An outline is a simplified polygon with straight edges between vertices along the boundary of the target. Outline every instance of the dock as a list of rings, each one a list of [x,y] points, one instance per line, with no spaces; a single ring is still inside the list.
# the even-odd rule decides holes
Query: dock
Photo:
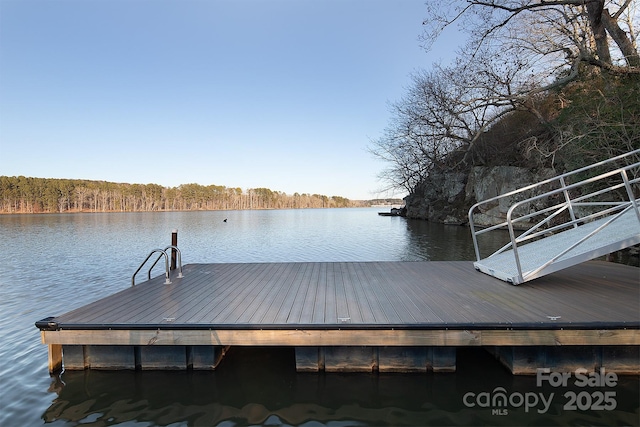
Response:
[[[601,367],[623,374],[640,374],[640,268],[601,261],[589,261],[516,286],[476,271],[471,261],[389,262],[325,262],[185,264],[181,278],[173,270],[169,285],[163,274],[71,311],[35,322],[49,351],[49,369],[216,369],[230,346],[270,346],[295,347],[297,371],[455,372],[456,348],[482,345],[515,374],[535,374],[538,367],[569,372],[577,368],[597,369]]]

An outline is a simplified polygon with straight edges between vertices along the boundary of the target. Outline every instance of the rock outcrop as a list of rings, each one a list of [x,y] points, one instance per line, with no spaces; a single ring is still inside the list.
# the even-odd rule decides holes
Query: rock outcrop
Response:
[[[551,169],[530,170],[526,168],[510,166],[499,166],[493,167],[475,166],[468,173],[458,172],[437,172],[430,175],[429,179],[416,186],[415,191],[405,198],[406,208],[406,216],[410,218],[421,219],[448,224],[464,224],[468,222],[467,214],[470,207],[478,201],[486,200],[496,196],[555,176],[556,172]],[[480,225],[487,226],[504,222],[509,206],[523,198],[519,198],[507,198],[495,204],[486,206],[482,212],[475,217],[475,221]],[[549,187],[543,190],[548,191]],[[534,194],[527,194],[528,197]]]

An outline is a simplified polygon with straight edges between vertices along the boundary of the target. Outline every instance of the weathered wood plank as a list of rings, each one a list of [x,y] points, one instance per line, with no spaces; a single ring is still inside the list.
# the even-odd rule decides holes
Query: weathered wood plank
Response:
[[[455,347],[440,347],[430,347],[428,350],[429,357],[431,365],[430,368],[435,372],[456,372],[456,364],[457,352]]]
[[[304,286],[305,290],[301,293],[300,298],[296,298],[294,305],[291,310],[291,314],[287,320],[287,323],[306,323],[308,324],[313,323],[313,313],[316,306],[316,300],[318,297],[318,286],[320,286],[321,277],[325,277],[319,270],[324,270],[323,265],[319,263],[315,263],[305,268],[305,275],[303,279],[303,283],[308,283],[308,286]]]
[[[355,346],[330,346],[324,348],[324,367],[326,372],[371,372],[377,369],[377,349],[371,347]]]
[[[74,330],[42,331],[44,344],[127,345],[222,345],[287,346],[339,346],[343,345],[364,346],[507,346],[616,345],[640,345],[640,330],[390,330],[313,330],[309,329],[301,330],[242,330]]]
[[[325,309],[327,301],[328,277],[328,271],[329,265],[326,263],[322,263],[317,266],[318,274],[317,284],[313,308],[312,316],[308,323],[311,324],[320,324],[325,322],[325,317],[326,311]],[[301,323],[307,323],[306,317],[301,318]]]
[[[514,346],[492,347],[486,349],[515,375],[536,375],[538,369],[547,368],[555,372],[574,372],[578,369],[585,368],[591,370],[602,368],[620,374],[638,375],[640,368],[638,362],[639,346],[578,346]]]
[[[143,346],[139,347],[140,355],[140,368],[143,370],[183,370],[187,369],[187,350],[185,346],[160,346],[152,345],[150,346]]]
[[[48,344],[48,369],[50,373],[54,373],[60,371],[62,368],[62,361],[63,357],[62,350],[62,345],[58,344]]]
[[[385,372],[426,372],[430,370],[437,372],[455,372],[457,347],[382,347],[360,346],[324,346],[322,347],[295,347],[296,370],[300,372],[316,372],[320,371],[335,372],[370,372],[374,371]]]
[[[228,350],[228,347],[216,346],[205,346],[197,345],[188,347],[188,366],[195,370],[215,370]]]
[[[380,289],[367,281],[365,270],[369,268],[373,268],[377,264],[365,263],[358,263],[353,265],[353,274],[355,278],[354,285],[356,289],[355,291],[362,315],[362,323],[385,323],[389,322],[389,318],[386,314],[383,308],[383,304],[376,294]]]
[[[354,323],[369,323],[373,324],[376,323],[376,317],[374,313],[376,306],[375,299],[366,292],[369,287],[368,284],[364,281],[361,273],[356,271],[353,278],[353,293],[355,294],[355,298],[358,303],[358,309],[356,318],[354,319]]]
[[[341,283],[344,291],[345,304],[347,308],[348,315],[338,316],[338,323],[367,323],[376,321],[375,315],[372,313],[372,309],[367,303],[366,299],[362,296],[362,292],[358,292],[362,287],[358,273],[360,268],[358,263],[341,263],[342,279]]]
[[[369,288],[373,289],[375,294],[381,295],[381,306],[386,318],[392,323],[401,323],[411,324],[415,323],[415,318],[407,313],[406,305],[409,301],[406,296],[394,282],[386,271],[392,264],[387,263],[379,265],[376,269],[368,267],[363,269],[363,282],[367,284]]]
[[[135,350],[133,346],[127,345],[120,346],[102,345],[87,345],[85,348],[85,358],[86,366],[92,369],[105,369],[109,370],[114,369],[136,369]]]
[[[345,263],[341,263],[339,264],[333,264],[334,270],[335,296],[335,318],[329,317],[325,319],[325,323],[338,323],[344,321],[351,321],[351,312],[350,314],[345,281]]]
[[[85,358],[85,345],[63,345],[63,350],[64,370],[83,370],[89,368],[89,367]]]
[[[253,301],[258,292],[265,288],[265,282],[267,278],[272,277],[274,272],[281,266],[278,264],[260,264],[253,267],[255,272],[251,275],[247,274],[247,277],[242,282],[237,284],[237,292],[234,292],[230,297],[226,299],[224,306],[220,312],[213,317],[214,322],[223,322],[232,319],[230,323],[234,323],[237,318],[244,310],[247,301]],[[235,310],[241,310],[239,313]]]
[[[230,266],[218,264],[213,264],[214,268],[213,274],[207,286],[211,291],[211,297],[201,299],[198,303],[198,310],[191,319],[187,319],[184,323],[211,323],[223,308],[232,303],[234,298],[240,287],[246,285],[257,272],[264,267],[262,264],[249,265],[241,264],[234,264]],[[264,288],[260,291],[264,292]]]
[[[292,315],[299,320],[299,312],[293,313],[294,302],[298,299],[299,294],[304,295],[309,286],[309,275],[311,267],[309,264],[303,264],[303,268],[297,268],[299,275],[293,276],[289,276],[290,280],[283,281],[280,285],[280,291],[274,302],[274,309],[269,319],[265,319],[265,323],[282,324],[286,324]],[[299,321],[292,319],[292,323],[296,323]],[[298,307],[301,308],[300,304]]]
[[[331,263],[327,265],[327,288],[325,296],[326,296],[324,311],[324,316],[322,322],[323,324],[335,323],[338,316],[337,301],[336,276],[336,264]]]
[[[378,350],[378,370],[381,372],[426,372],[428,368],[427,351],[427,347],[380,347]]]
[[[602,355],[601,365],[609,368],[619,374],[625,375],[640,375],[640,347],[636,346],[604,346],[601,347]]]
[[[283,288],[292,282],[295,278],[301,266],[294,266],[287,264],[282,264],[270,272],[259,285],[257,291],[250,300],[245,301],[243,305],[245,308],[241,316],[237,318],[228,318],[227,323],[245,323],[258,324],[262,323],[267,319],[273,319],[277,312],[277,307],[281,302],[281,297]]]
[[[296,370],[299,372],[316,372],[324,370],[324,364],[321,364],[319,360],[320,360],[319,347],[296,347],[295,350]]]

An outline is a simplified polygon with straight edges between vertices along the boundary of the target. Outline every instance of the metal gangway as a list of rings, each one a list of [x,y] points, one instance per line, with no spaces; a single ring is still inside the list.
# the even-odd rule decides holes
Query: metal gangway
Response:
[[[468,215],[476,256],[475,269],[515,285],[520,284],[551,273],[640,243],[640,149],[630,152],[477,203],[471,207]],[[508,200],[516,201],[510,205],[504,222],[485,228],[479,226],[474,218]],[[482,234],[501,232],[508,229],[508,243],[488,256],[482,259],[480,242]]]

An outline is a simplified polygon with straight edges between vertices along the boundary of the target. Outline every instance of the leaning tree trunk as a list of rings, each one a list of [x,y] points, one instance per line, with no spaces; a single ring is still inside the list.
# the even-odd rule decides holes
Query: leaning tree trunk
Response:
[[[629,38],[626,33],[618,24],[617,19],[614,19],[609,13],[607,9],[604,9],[602,13],[602,21],[607,31],[625,57],[626,60],[629,67],[640,67],[640,55]]]
[[[607,40],[607,32],[602,17],[604,9],[604,0],[594,0],[586,2],[586,8],[595,43],[596,51],[599,60],[608,65],[612,64],[609,46]]]

